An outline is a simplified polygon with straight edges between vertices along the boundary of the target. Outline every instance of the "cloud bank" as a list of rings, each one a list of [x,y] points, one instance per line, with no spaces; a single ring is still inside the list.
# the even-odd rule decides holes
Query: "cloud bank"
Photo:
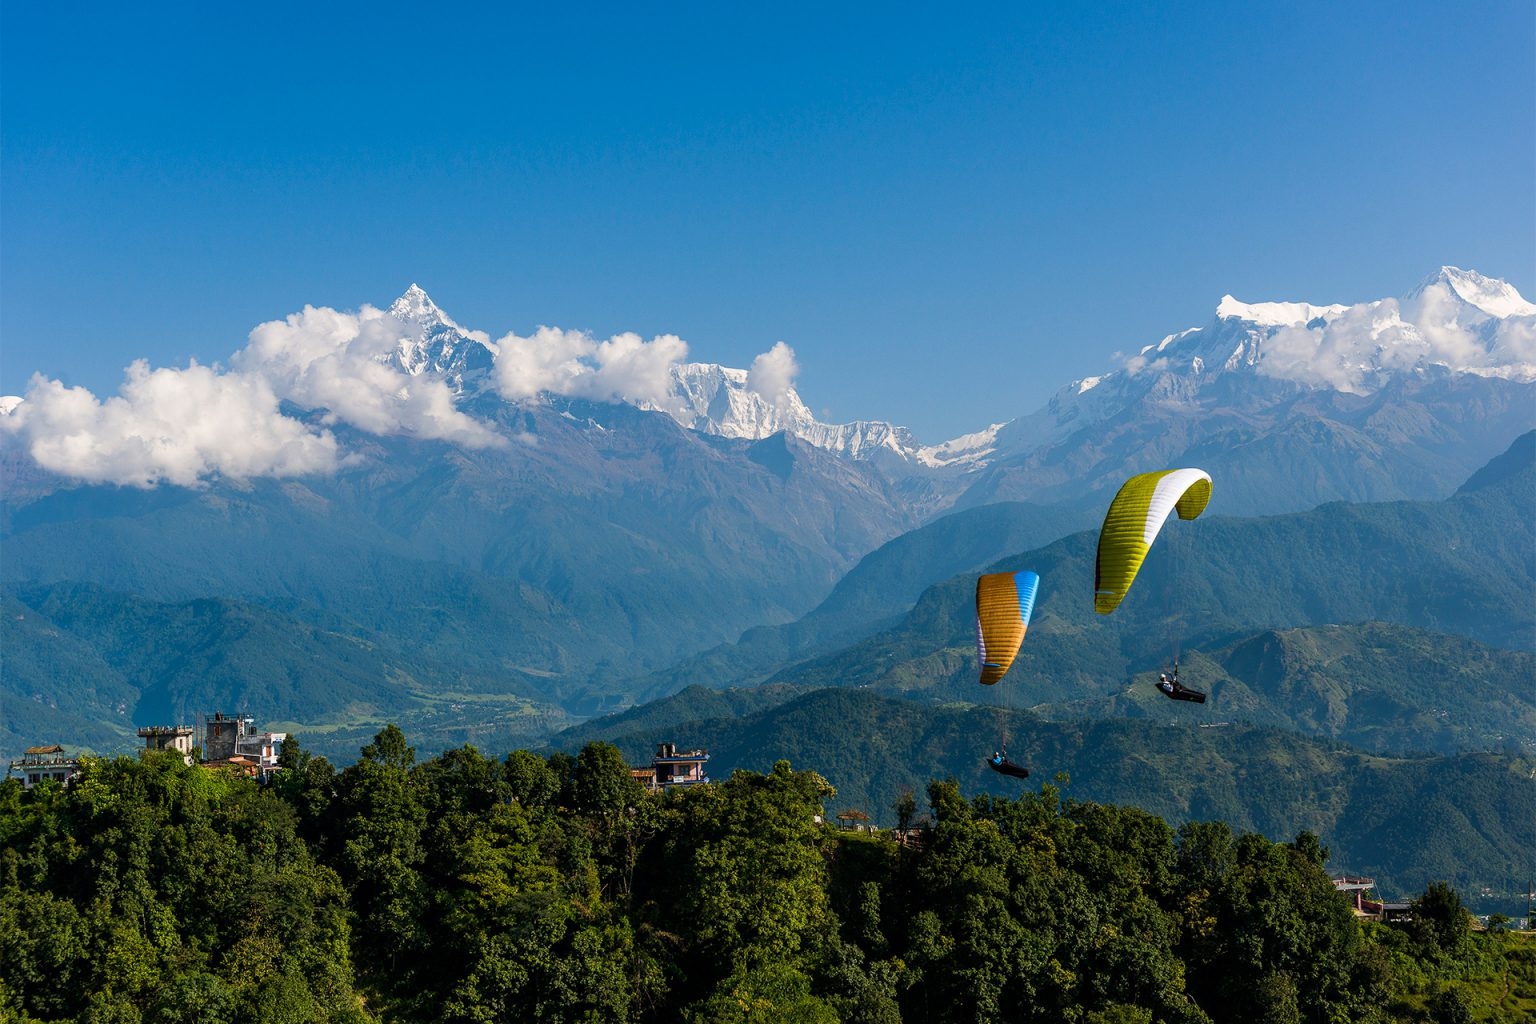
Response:
[[[20,440],[39,465],[60,475],[95,483],[113,483],[147,488],[163,482],[192,487],[208,477],[292,476],[335,471],[341,460],[337,443],[330,431],[313,429],[278,412],[278,397],[263,378],[241,373],[224,373],[194,363],[185,369],[152,369],[141,359],[127,369],[120,394],[101,402],[87,390],[35,376],[23,400],[0,417],[0,430]]]
[[[676,335],[661,335],[648,342],[634,333],[623,333],[601,342],[582,332],[541,326],[530,338],[510,333],[496,342],[495,375],[498,392],[511,402],[546,393],[599,400],[617,399],[666,409],[673,404],[671,367],[687,358],[688,345]]]
[[[212,478],[286,477],[332,473],[350,461],[333,429],[340,425],[380,436],[407,436],[478,448],[529,442],[458,410],[455,391],[440,374],[422,372],[430,315],[405,316],[365,305],[355,313],[314,306],[256,327],[225,366],[151,369],[142,359],[128,367],[119,394],[102,400],[85,389],[34,376],[24,396],[0,398],[0,441],[23,448],[40,467],[75,480],[148,488],[161,484],[195,487]],[[601,341],[581,332],[542,326],[528,338],[510,334],[493,343],[485,333],[464,331],[442,318],[457,334],[459,345],[479,346],[491,357],[491,382],[503,398],[516,403],[546,393],[604,401],[619,400],[664,410],[681,405],[673,389],[672,368],[686,358],[689,346],[675,334],[646,339],[628,332]],[[781,346],[763,357],[771,386],[786,380]],[[317,414],[301,419],[284,413],[284,403]]]
[[[1279,326],[1263,342],[1258,371],[1268,376],[1355,393],[1367,393],[1380,385],[1381,377],[1439,364],[1460,372],[1526,377],[1536,376],[1536,316],[1493,318],[1464,302],[1447,286],[1436,282],[1405,299],[1389,299],[1349,307],[1327,321]]]

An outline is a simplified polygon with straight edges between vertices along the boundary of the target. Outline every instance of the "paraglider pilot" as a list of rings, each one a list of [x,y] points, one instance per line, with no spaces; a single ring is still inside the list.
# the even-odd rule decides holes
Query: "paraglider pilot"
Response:
[[[1179,682],[1177,666],[1171,677],[1165,672],[1160,672],[1157,688],[1171,699],[1205,704],[1206,695],[1202,692],[1185,687]]]
[[[1018,778],[1026,778],[1030,775],[1027,767],[1011,763],[1004,752],[998,750],[987,762],[990,768],[1002,774]]]

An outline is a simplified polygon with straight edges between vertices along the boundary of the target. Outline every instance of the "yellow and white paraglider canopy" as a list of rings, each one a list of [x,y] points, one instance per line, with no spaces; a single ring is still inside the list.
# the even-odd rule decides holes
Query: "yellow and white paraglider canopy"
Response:
[[[1212,478],[1201,469],[1183,468],[1146,473],[1133,477],[1124,484],[1111,503],[1100,532],[1097,555],[1095,586],[1095,611],[1100,614],[1111,613],[1126,595],[1152,544],[1170,514],[1176,510],[1180,519],[1193,520],[1203,512],[1211,498]]]

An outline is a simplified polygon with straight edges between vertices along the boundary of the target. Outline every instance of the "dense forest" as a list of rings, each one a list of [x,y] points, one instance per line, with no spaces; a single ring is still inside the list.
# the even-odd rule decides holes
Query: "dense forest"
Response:
[[[1110,1022],[1527,1022],[1536,1011],[1536,943],[1501,926],[1477,929],[1452,886],[1430,884],[1401,926],[1358,922],[1323,870],[1328,853],[1310,832],[1280,843],[1212,821],[1175,828],[1141,809],[1069,800],[1049,782],[1014,799],[964,795],[952,778],[901,796],[891,814],[912,839],[840,830],[822,820],[833,789],[819,773],[785,762],[683,790],[646,794],[614,745],[593,741],[574,755],[515,751],[499,761],[466,746],[418,763],[404,733],[390,725],[342,772],[290,739],[271,786],[160,754],[89,760],[72,786],[0,784],[0,1021],[178,1024],[416,1021]]]

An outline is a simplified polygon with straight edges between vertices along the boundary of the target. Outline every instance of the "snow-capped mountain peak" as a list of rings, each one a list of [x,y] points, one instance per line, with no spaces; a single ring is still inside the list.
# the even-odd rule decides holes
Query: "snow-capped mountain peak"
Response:
[[[1216,315],[1218,319],[1232,319],[1246,321],[1262,326],[1282,326],[1296,324],[1305,324],[1318,319],[1329,320],[1349,307],[1338,305],[1319,306],[1303,302],[1276,302],[1244,303],[1228,294],[1223,296],[1217,308]]]
[[[1409,295],[1407,299],[1417,299],[1436,286],[1443,286],[1467,304],[1487,315],[1496,318],[1519,317],[1536,315],[1536,305],[1524,299],[1516,288],[1503,280],[1487,277],[1477,272],[1452,266],[1442,266],[1439,271],[1424,282]]]
[[[1277,385],[1368,395],[1396,380],[1438,375],[1494,377],[1519,382],[1536,382],[1536,308],[1506,282],[1448,265],[1405,296],[1349,305],[1300,302],[1246,302],[1224,295],[1208,325],[1167,335],[1160,342],[1142,347],[1115,371],[1084,378],[1061,388],[1042,410],[1011,422],[1000,434],[1000,447],[1025,450],[1056,443],[1085,428],[1108,422],[1137,407],[1194,410],[1218,388],[1225,406]]]
[[[412,283],[409,287],[389,308],[388,312],[392,317],[405,322],[427,326],[443,325],[458,328],[457,324],[441,310],[418,284]]]
[[[650,406],[665,411],[685,427],[707,434],[755,440],[783,431],[822,448],[858,459],[871,458],[881,451],[907,462],[918,456],[916,443],[907,429],[880,421],[859,421],[843,424],[828,424],[818,421],[791,386],[773,400],[751,388],[749,371],[707,363],[685,363],[672,367],[673,391],[665,405]]]
[[[486,334],[465,330],[439,308],[419,285],[414,283],[388,308],[387,315],[400,323],[404,329],[395,350],[380,358],[382,362],[412,376],[430,372],[441,375],[456,392],[464,392],[468,381],[480,386],[488,377],[495,357]]]

